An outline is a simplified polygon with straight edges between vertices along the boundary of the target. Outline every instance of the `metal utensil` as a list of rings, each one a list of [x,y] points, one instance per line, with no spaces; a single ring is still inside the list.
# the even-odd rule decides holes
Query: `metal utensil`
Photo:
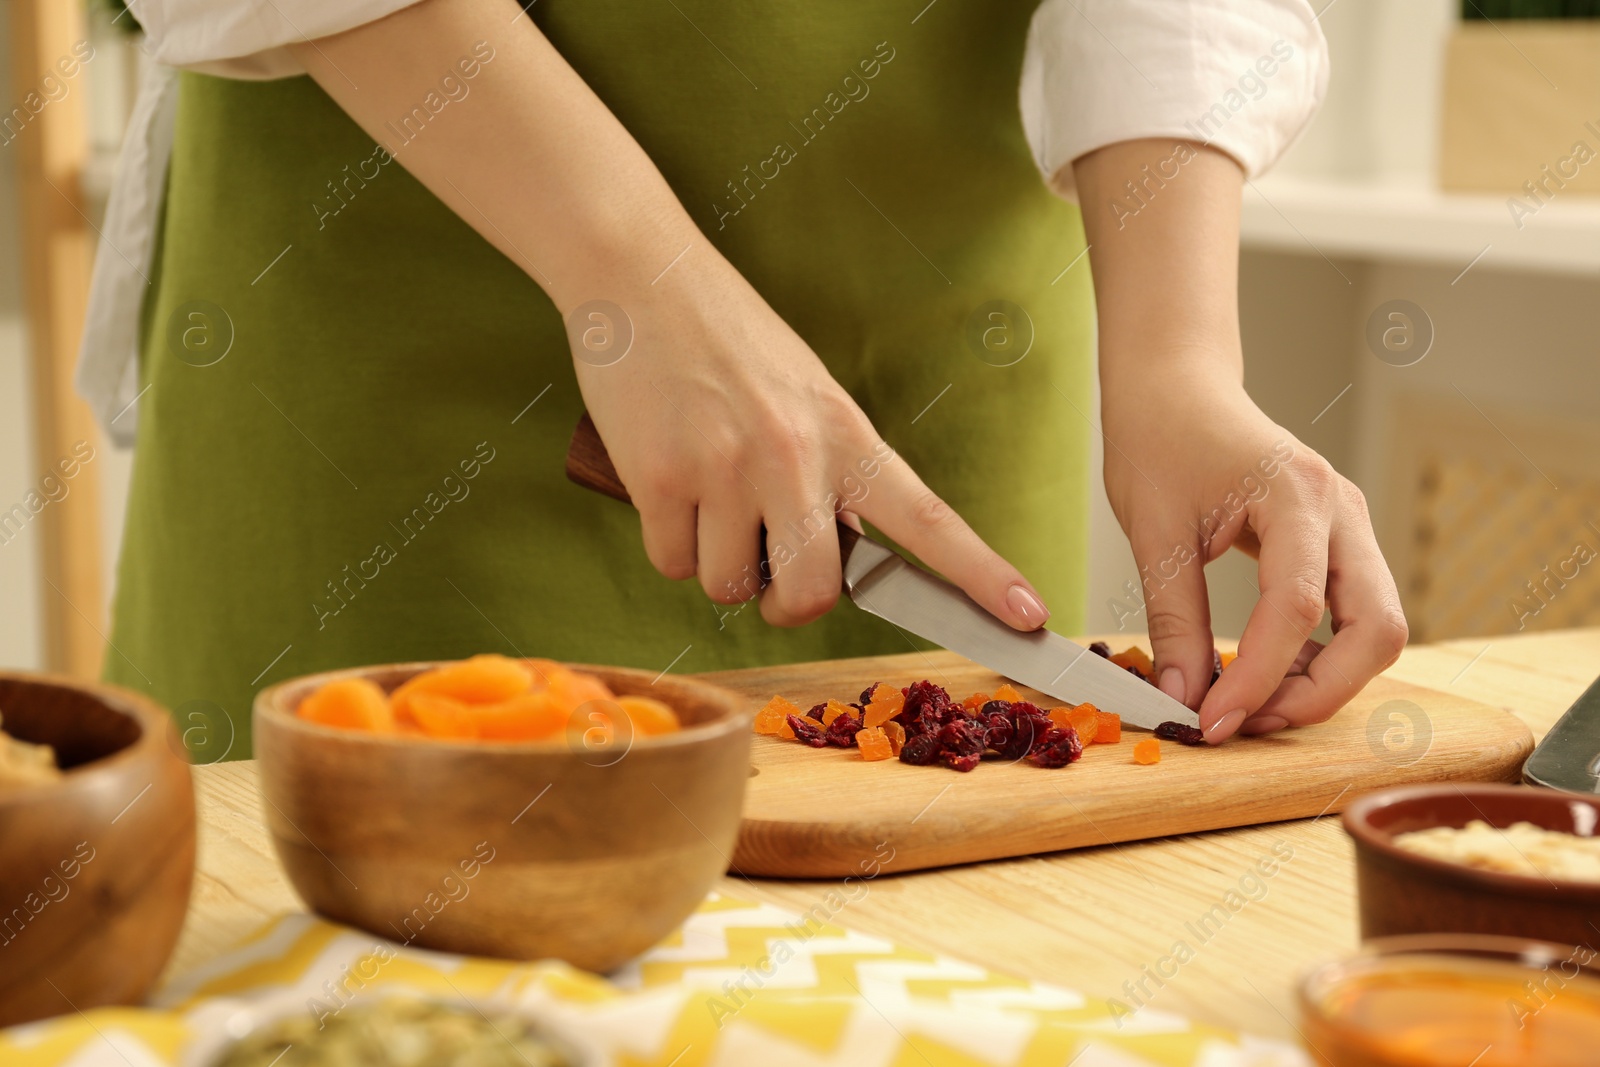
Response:
[[[1198,727],[1198,715],[1130,671],[1047,629],[1021,633],[1000,621],[952,584],[915,566],[885,546],[841,523],[837,525],[845,594],[861,609],[1051,697],[1073,703],[1090,703],[1120,715],[1124,723],[1150,730],[1167,721]],[[632,503],[591,420],[585,413],[576,428],[567,454],[566,472],[577,484],[625,502]]]

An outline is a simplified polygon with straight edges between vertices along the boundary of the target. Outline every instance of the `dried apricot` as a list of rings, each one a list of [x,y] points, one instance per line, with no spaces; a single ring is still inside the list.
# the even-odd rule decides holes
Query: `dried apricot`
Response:
[[[597,676],[559,666],[548,674],[550,692],[555,696],[571,711],[591,701],[598,700],[615,702],[616,696]]]
[[[866,706],[863,718],[864,724],[869,727],[881,726],[904,710],[905,694],[899,689],[881,682],[871,690],[871,699]]]
[[[788,715],[802,715],[801,709],[780,695],[776,695],[757,713],[754,723],[754,729],[756,733],[776,736],[781,734],[782,728],[786,725],[785,720]]]
[[[1149,681],[1154,676],[1154,664],[1148,654],[1138,647],[1132,647],[1109,657],[1110,661],[1125,668],[1132,668]]]
[[[413,694],[410,701],[410,707],[417,723],[428,736],[436,738],[463,739],[474,739],[479,736],[478,725],[471,709],[461,701],[442,694],[421,691]]]
[[[826,703],[821,722],[826,727],[831,725],[835,719],[842,715],[857,717],[856,709],[849,705],[836,700],[830,699]]]
[[[1012,686],[1008,683],[1004,683],[995,690],[990,699],[997,701],[1017,702],[1022,699],[1021,694]]]
[[[1092,704],[1081,704],[1070,710],[1068,717],[1069,723],[1085,746],[1095,741],[1098,731],[1098,711]]]
[[[396,725],[389,699],[379,686],[366,678],[342,678],[325,683],[302,701],[297,710],[299,717],[328,726],[387,733],[395,731]]]
[[[680,728],[680,722],[675,712],[665,703],[649,697],[626,695],[617,698],[617,702],[627,714],[636,733],[645,736],[653,736],[677,732]]]
[[[1117,714],[1097,710],[1097,726],[1094,737],[1095,744],[1119,743],[1121,739],[1121,719]]]
[[[1148,738],[1138,742],[1133,748],[1133,758],[1136,763],[1150,765],[1159,762],[1161,757],[1159,741],[1153,738]]]
[[[898,757],[906,741],[906,733],[904,727],[897,722],[890,721],[884,724],[881,728],[887,739],[893,756]]]
[[[570,716],[550,694],[540,689],[516,695],[508,700],[490,704],[462,705],[475,726],[477,736],[484,739],[515,741],[540,740],[551,737],[560,732]]]
[[[861,751],[863,759],[869,761],[878,761],[892,758],[895,754],[888,738],[883,730],[875,727],[861,729],[855,736],[855,743]]]
[[[1072,725],[1070,716],[1075,706],[1068,705],[1051,709],[1046,713],[1048,718],[1055,726],[1064,728]]]
[[[482,654],[459,662],[451,663],[420,673],[398,687],[391,698],[396,718],[403,722],[412,720],[411,698],[414,693],[425,692],[446,696],[464,703],[491,703],[506,700],[528,690],[534,683],[535,673],[523,663],[498,654]]]

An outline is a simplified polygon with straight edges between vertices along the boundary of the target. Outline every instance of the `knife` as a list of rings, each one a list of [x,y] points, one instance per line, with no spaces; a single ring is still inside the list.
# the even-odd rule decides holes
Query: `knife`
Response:
[[[1538,745],[1522,768],[1525,783],[1591,795],[1600,793],[1600,679],[1597,679],[1562,716]]]
[[[908,562],[896,552],[844,524],[837,523],[844,592],[857,607],[1014,680],[1069,704],[1086,703],[1119,714],[1124,723],[1149,730],[1166,721],[1198,727],[1198,715],[1133,673],[1078,644],[1048,630],[1018,631],[1003,623],[952,584]],[[576,484],[626,503],[632,503],[589,416],[584,413],[576,427],[566,456],[566,474]]]

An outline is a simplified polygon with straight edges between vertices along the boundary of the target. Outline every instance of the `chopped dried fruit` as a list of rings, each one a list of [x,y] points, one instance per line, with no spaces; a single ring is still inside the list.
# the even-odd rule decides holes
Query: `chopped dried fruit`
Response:
[[[1068,714],[1068,724],[1075,732],[1081,741],[1086,745],[1094,743],[1098,729],[1098,710],[1091,704],[1082,704],[1070,710]]]
[[[858,714],[852,706],[835,700],[828,700],[825,705],[821,720],[822,724],[826,727],[831,725],[841,715],[854,717]]]
[[[1100,710],[1097,714],[1097,727],[1094,739],[1096,744],[1120,743],[1122,733],[1120,716]]]
[[[881,683],[870,691],[871,699],[866,705],[863,715],[865,725],[874,727],[881,726],[900,714],[905,704],[905,694],[895,687]]]
[[[945,725],[938,736],[940,758],[949,766],[958,771],[967,772],[977,766],[986,747],[986,728],[976,720],[964,716]]]
[[[939,747],[937,738],[929,734],[921,734],[908,737],[899,754],[899,761],[914,765],[925,765],[933,763],[938,759]]]
[[[1152,732],[1156,738],[1174,741],[1187,746],[1199,746],[1205,744],[1203,731],[1197,727],[1190,726],[1173,721],[1160,723]]]
[[[1065,728],[1053,727],[1038,739],[1027,756],[1028,761],[1039,767],[1052,768],[1064,766],[1082,757],[1082,746],[1079,736],[1071,727]]]
[[[974,712],[979,710],[992,699],[990,695],[982,693],[974,693],[968,697],[962,702],[961,706],[964,710]]]
[[[775,695],[757,714],[754,726],[755,733],[778,736],[788,715],[800,715],[800,709],[782,696]]]
[[[1104,641],[1095,641],[1090,644],[1089,650],[1095,654],[1108,659],[1111,655],[1110,646]]]
[[[1160,742],[1152,737],[1139,741],[1133,748],[1133,758],[1136,763],[1146,765],[1156,764],[1160,759]]]
[[[1010,702],[1016,702],[1021,700],[1021,694],[1012,686],[1008,683],[1004,683],[996,689],[991,699],[996,700],[1002,700]]]
[[[1133,647],[1109,657],[1110,661],[1126,668],[1131,668],[1142,677],[1150,680],[1154,675],[1154,665],[1148,654],[1138,647]]]
[[[813,706],[806,712],[806,716],[820,723],[823,719],[828,703],[826,701]]]
[[[898,757],[907,739],[906,733],[903,726],[893,721],[883,724],[882,730],[889,742],[892,754]]]
[[[798,740],[812,747],[820,748],[828,746],[824,731],[815,721],[805,717],[791,715],[787,717],[786,724],[792,735]]]
[[[852,715],[840,714],[828,725],[824,733],[826,744],[843,748],[854,747],[856,734],[863,728],[860,720]]]
[[[891,758],[894,754],[890,741],[882,729],[872,727],[861,729],[855,736],[856,743],[865,761],[877,761]]]

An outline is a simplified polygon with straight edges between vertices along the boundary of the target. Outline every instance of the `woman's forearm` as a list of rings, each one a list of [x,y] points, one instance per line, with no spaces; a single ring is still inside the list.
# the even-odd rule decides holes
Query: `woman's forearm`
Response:
[[[425,0],[385,18],[295,48],[313,78],[342,108],[432,192],[541,285],[563,313],[587,300],[646,285],[699,232],[644,150],[512,0]]]
[[[1107,406],[1133,401],[1154,387],[1179,386],[1194,375],[1222,376],[1236,384],[1242,380],[1237,304],[1237,274],[1241,171],[1231,157],[1194,143],[1169,139],[1144,139],[1113,144],[1082,157],[1074,165],[1095,285],[1100,338],[1100,376]]]

